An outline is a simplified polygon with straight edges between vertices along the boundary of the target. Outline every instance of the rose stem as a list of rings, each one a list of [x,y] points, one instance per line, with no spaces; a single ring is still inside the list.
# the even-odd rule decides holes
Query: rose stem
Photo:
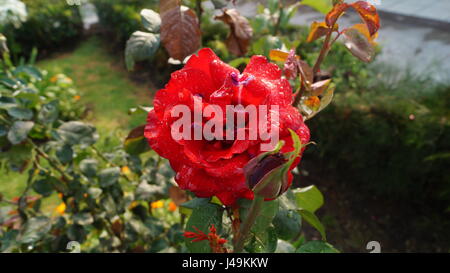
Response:
[[[248,213],[246,218],[242,224],[239,231],[237,240],[236,241],[234,248],[234,253],[238,253],[242,252],[246,238],[256,220],[257,215],[258,216],[265,198],[257,195],[255,195]]]

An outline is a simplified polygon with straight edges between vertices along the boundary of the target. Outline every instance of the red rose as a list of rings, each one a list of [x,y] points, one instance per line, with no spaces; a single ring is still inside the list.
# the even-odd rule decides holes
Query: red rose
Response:
[[[177,174],[175,178],[180,188],[191,191],[199,197],[206,197],[217,196],[224,205],[231,205],[239,198],[253,199],[253,194],[246,184],[243,169],[249,160],[262,153],[261,144],[267,142],[260,139],[254,140],[175,140],[171,134],[171,126],[178,118],[172,117],[171,112],[176,105],[185,105],[193,110],[195,104],[201,103],[202,108],[211,104],[218,105],[223,108],[227,105],[266,105],[271,106],[275,105],[279,107],[279,139],[286,141],[281,151],[282,153],[293,151],[293,145],[289,129],[295,131],[299,136],[302,143],[308,142],[310,135],[308,127],[303,123],[302,117],[298,110],[292,106],[293,98],[293,93],[288,81],[282,77],[282,72],[277,65],[268,62],[264,56],[253,56],[242,74],[236,69],[222,62],[211,49],[206,48],[199,51],[198,56],[193,55],[183,69],[172,73],[169,83],[162,89],[157,92],[154,99],[154,109],[149,114],[145,131],[145,135],[151,147],[160,155],[168,159],[172,167]],[[291,167],[294,168],[300,161],[300,156]],[[292,175],[289,171],[289,186],[292,181]]]

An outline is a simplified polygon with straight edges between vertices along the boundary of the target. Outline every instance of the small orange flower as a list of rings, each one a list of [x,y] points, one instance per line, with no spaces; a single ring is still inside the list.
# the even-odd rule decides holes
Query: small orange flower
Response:
[[[81,96],[77,95],[72,98],[77,101],[80,100]]]
[[[161,200],[157,201],[151,203],[151,207],[152,209],[161,208],[164,206],[164,202]]]
[[[311,108],[314,109],[318,108],[320,106],[320,102],[321,102],[318,96],[313,96],[309,97],[305,102],[305,106],[306,105]]]
[[[121,168],[121,172],[126,175],[132,174],[131,173],[131,172],[128,166],[124,166]]]
[[[66,204],[63,202],[55,208],[55,210],[58,214],[63,215],[65,212],[66,208]]]
[[[177,205],[172,201],[171,201],[168,206],[168,210],[172,212],[176,211],[177,207]]]
[[[51,83],[55,83],[57,81],[58,77],[56,75],[54,76],[50,79],[50,81]]]

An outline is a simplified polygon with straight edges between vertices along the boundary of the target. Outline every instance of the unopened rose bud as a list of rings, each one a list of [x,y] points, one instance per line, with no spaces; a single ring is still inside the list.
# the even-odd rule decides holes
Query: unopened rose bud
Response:
[[[262,157],[257,157],[250,161],[244,168],[244,170],[248,187],[253,190],[254,193],[267,199],[272,199],[279,196],[284,183],[287,183],[287,173],[285,170],[285,165],[288,161],[283,154],[277,152],[277,153],[266,155]]]

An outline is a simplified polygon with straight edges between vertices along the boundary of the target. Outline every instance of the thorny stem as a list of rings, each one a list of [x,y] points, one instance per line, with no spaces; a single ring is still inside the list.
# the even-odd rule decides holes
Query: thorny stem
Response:
[[[253,200],[249,211],[245,220],[244,221],[241,225],[239,232],[235,241],[234,249],[234,253],[238,253],[242,252],[244,245],[246,239],[252,227],[256,220],[257,215],[258,216],[265,198],[257,195],[256,194]]]

